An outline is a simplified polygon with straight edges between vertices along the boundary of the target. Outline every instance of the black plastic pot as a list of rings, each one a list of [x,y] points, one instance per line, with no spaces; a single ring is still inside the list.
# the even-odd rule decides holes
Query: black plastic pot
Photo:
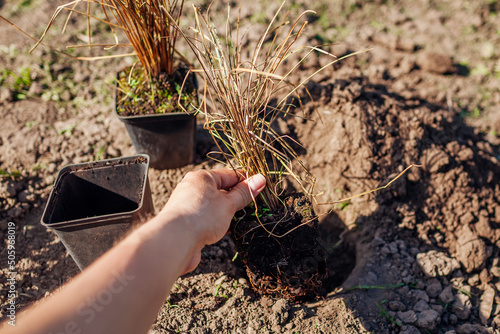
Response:
[[[154,209],[148,179],[149,156],[145,155],[138,155],[94,162],[71,165],[63,168],[59,173],[41,220],[43,225],[54,230],[78,266],[82,270],[103,254],[125,235],[132,225],[144,222],[147,216],[154,213]]]
[[[124,124],[137,154],[146,154],[150,156],[150,166],[156,169],[170,169],[184,166],[193,162],[196,142],[196,119],[195,112],[188,113],[182,112],[148,115],[120,116],[117,111],[117,89],[118,84],[115,85],[115,113]],[[198,90],[198,83],[195,75],[192,72],[190,75],[194,89]],[[117,74],[117,84],[119,79],[120,71]]]
[[[146,154],[150,156],[150,166],[157,169],[170,169],[184,166],[193,162],[196,139],[196,117],[193,113],[189,114],[180,112],[182,113],[173,113],[153,115],[135,116],[119,116],[117,113],[119,119],[124,123],[133,145],[138,154]]]

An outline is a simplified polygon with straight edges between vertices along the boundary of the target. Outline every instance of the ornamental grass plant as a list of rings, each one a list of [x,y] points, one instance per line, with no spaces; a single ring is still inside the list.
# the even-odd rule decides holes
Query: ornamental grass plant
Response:
[[[190,74],[187,60],[177,51],[176,46],[179,37],[178,30],[183,12],[184,0],[147,0],[143,1],[129,0],[74,0],[57,7],[42,35],[39,39],[32,38],[37,41],[31,51],[40,45],[45,45],[44,40],[58,17],[64,13],[68,13],[62,31],[66,30],[70,21],[74,15],[79,15],[84,17],[86,21],[86,29],[85,42],[77,45],[67,45],[67,49],[100,47],[106,50],[113,50],[119,48],[132,48],[134,52],[113,55],[93,57],[74,57],[83,60],[93,60],[114,57],[136,55],[139,63],[121,71],[118,76],[118,103],[124,105],[123,109],[118,107],[119,113],[127,115],[171,112],[178,111],[177,105],[170,101],[182,101],[185,109],[196,103],[197,97],[195,79]],[[94,24],[103,24],[111,33],[113,37],[110,43],[94,42],[93,30]],[[120,42],[120,36],[126,36],[127,42]],[[1,18],[12,25],[16,26],[4,18]]]
[[[308,92],[304,85],[317,73],[341,60],[317,46],[295,46],[307,27],[306,14],[310,11],[305,11],[294,20],[290,20],[288,12],[281,15],[283,3],[255,45],[250,47],[239,24],[239,16],[233,23],[229,7],[225,34],[219,34],[210,17],[210,7],[204,12],[195,7],[195,25],[192,29],[193,34],[182,33],[198,59],[205,84],[204,97],[199,110],[205,117],[205,127],[211,134],[228,164],[236,171],[248,177],[260,173],[267,179],[267,187],[251,205],[235,216],[231,229],[240,257],[246,266],[248,275],[253,286],[258,292],[294,299],[316,294],[327,274],[325,253],[318,244],[318,220],[314,212],[309,198],[314,190],[315,180],[293,148],[297,143],[291,138],[276,131],[273,124],[280,117],[297,116],[304,117],[300,112],[300,95]],[[332,58],[330,62],[298,82],[291,82],[291,78],[305,58],[318,55]],[[300,194],[289,194],[284,185],[286,179],[294,180],[301,190]],[[313,266],[304,261],[314,254],[318,255]]]

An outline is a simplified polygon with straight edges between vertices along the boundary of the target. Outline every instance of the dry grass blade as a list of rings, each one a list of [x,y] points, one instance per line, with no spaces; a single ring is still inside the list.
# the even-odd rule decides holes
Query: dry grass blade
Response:
[[[132,46],[143,67],[146,78],[158,78],[162,72],[172,76],[174,69],[174,65],[176,54],[175,48],[178,37],[178,32],[177,28],[183,12],[184,0],[149,0],[145,1],[125,0],[75,0],[58,7],[54,13],[44,32],[32,50],[41,44],[55,20],[64,11],[69,12],[62,31],[65,31],[71,14],[79,14],[86,18],[87,35],[88,40],[87,47],[100,46],[109,49],[121,46]],[[92,20],[107,24],[114,36],[115,42],[92,44],[91,24]],[[130,43],[119,43],[116,30],[122,30]],[[104,57],[82,57],[79,59],[100,59]],[[84,9],[78,9],[79,5],[85,5]]]
[[[307,185],[314,186],[315,180],[292,148],[287,137],[279,135],[272,127],[272,123],[282,114],[288,114],[291,108],[290,95],[298,96],[298,91],[308,80],[295,84],[289,82],[290,73],[307,57],[319,48],[294,47],[295,43],[304,31],[307,21],[302,21],[306,11],[295,20],[290,22],[286,13],[280,18],[282,4],[264,33],[252,50],[249,59],[244,59],[238,16],[234,32],[231,24],[229,8],[225,35],[219,35],[207,12],[203,14],[194,6],[196,25],[193,29],[196,37],[189,37],[182,33],[196,55],[201,66],[207,88],[206,96],[216,108],[207,108],[206,104],[199,107],[206,118],[205,126],[216,140],[220,140],[229,152],[229,157],[234,158],[245,173],[249,176],[259,173],[266,177],[267,186],[259,198],[269,209],[276,209],[281,206],[282,183],[285,176],[292,176],[300,185],[307,195],[311,189],[306,189]],[[298,58],[296,66],[284,74],[282,68],[285,61],[302,50],[306,51],[304,56]],[[275,106],[270,102],[280,94],[287,96]],[[294,169],[296,161],[303,170],[299,172]],[[333,55],[323,51],[324,55],[330,56],[338,61]]]

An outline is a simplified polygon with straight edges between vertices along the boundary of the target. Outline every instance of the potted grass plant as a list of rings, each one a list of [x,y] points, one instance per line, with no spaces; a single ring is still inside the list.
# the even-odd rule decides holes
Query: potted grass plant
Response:
[[[218,34],[208,14],[195,8],[196,25],[193,29],[195,37],[183,34],[198,59],[205,84],[205,98],[199,106],[206,119],[205,127],[210,132],[229,165],[249,177],[260,172],[267,180],[267,187],[246,209],[236,214],[231,225],[231,230],[239,255],[246,267],[251,284],[259,292],[294,299],[316,294],[327,276],[326,254],[318,244],[318,219],[309,200],[315,179],[308,171],[286,138],[274,130],[273,123],[277,118],[293,114],[292,97],[299,99],[299,90],[315,73],[295,85],[289,82],[289,77],[305,58],[317,51],[333,57],[329,66],[339,59],[316,47],[293,47],[295,43],[303,33],[307,22],[301,22],[305,12],[294,21],[288,23],[288,14],[278,20],[282,5],[261,37],[252,50],[242,48],[246,41],[242,41],[238,23],[233,26],[228,15],[227,32],[223,35]],[[284,186],[284,179],[292,179],[303,193],[288,193]],[[296,63],[286,71],[281,70],[285,60],[295,59]],[[242,55],[251,51],[247,59]],[[294,58],[301,51],[302,57]]]
[[[186,60],[176,49],[176,43],[178,39],[178,26],[183,12],[184,0],[150,0],[146,1],[124,0],[79,0],[58,7],[37,45],[41,42],[57,16],[64,11],[69,11],[68,17],[74,13],[87,17],[88,22],[95,20],[106,25],[115,37],[115,43],[107,44],[93,43],[90,23],[88,23],[88,43],[83,45],[75,45],[67,47],[103,47],[107,49],[126,46],[133,48],[139,61],[117,73],[115,99],[115,110],[118,117],[125,125],[137,153],[150,155],[151,167],[159,169],[174,168],[191,163],[194,157],[196,127],[197,81]],[[119,29],[127,37],[128,43],[121,45],[118,41]]]

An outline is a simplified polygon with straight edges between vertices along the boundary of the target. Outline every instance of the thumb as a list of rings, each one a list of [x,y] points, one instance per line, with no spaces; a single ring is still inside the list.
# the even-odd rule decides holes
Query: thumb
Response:
[[[257,174],[247,179],[242,181],[235,186],[230,190],[228,194],[231,199],[235,205],[236,210],[241,210],[247,205],[263,190],[266,185],[266,180],[264,176],[260,174]]]

